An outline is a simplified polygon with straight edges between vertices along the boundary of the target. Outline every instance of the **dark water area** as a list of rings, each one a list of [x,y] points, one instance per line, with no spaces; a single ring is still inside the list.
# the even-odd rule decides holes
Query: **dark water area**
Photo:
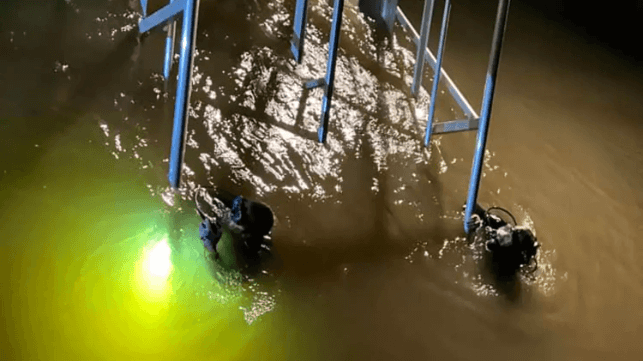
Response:
[[[498,282],[485,265],[482,248],[466,243],[461,224],[475,141],[473,132],[435,136],[429,148],[421,146],[433,73],[427,70],[418,99],[409,95],[415,48],[399,25],[391,38],[380,37],[356,8],[357,0],[346,2],[328,143],[317,144],[316,133],[321,107],[321,90],[303,91],[302,82],[324,75],[332,8],[326,1],[310,1],[309,27],[303,64],[297,65],[288,51],[295,1],[201,1],[183,182],[177,195],[170,190],[166,177],[171,133],[174,75],[166,94],[161,74],[164,34],[137,37],[138,1],[70,1],[40,2],[5,1],[0,6],[0,222],[5,260],[0,268],[3,329],[0,338],[3,359],[80,359],[371,360],[426,359],[641,360],[643,328],[643,245],[638,241],[643,228],[642,72],[635,51],[604,36],[593,42],[599,11],[587,5],[512,2],[500,67],[479,200],[484,205],[502,205],[536,233],[541,244],[537,271],[509,284]],[[275,260],[263,275],[247,283],[215,281],[198,235],[198,220],[192,200],[198,186],[213,186],[270,204],[276,217],[273,232]],[[443,66],[475,109],[480,105],[497,4],[464,1],[454,3]],[[436,110],[437,121],[458,119],[463,115],[442,87]],[[423,2],[402,1],[400,5],[418,30]],[[431,31],[430,48],[437,49],[438,20]],[[607,7],[604,13],[615,25],[618,12]],[[615,33],[632,30],[629,21],[613,28]],[[150,1],[150,12],[164,4]]]
[[[525,8],[550,19],[573,31],[580,37],[593,44],[599,45],[625,59],[640,64],[643,59],[641,50],[631,38],[641,31],[637,24],[643,13],[643,2],[636,0],[614,2],[613,4],[590,3],[578,1],[534,1],[525,3]]]

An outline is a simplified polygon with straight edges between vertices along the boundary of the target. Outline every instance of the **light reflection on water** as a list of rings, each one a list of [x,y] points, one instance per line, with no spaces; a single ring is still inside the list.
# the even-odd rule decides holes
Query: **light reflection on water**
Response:
[[[188,152],[198,150],[209,143],[213,150],[199,155],[199,169],[188,163],[184,169],[184,183],[188,185],[186,196],[192,195],[198,174],[214,174],[224,165],[230,168],[231,183],[249,185],[255,197],[266,198],[275,193],[304,193],[313,201],[330,201],[337,198],[343,199],[343,174],[347,172],[342,165],[347,156],[375,164],[375,171],[371,186],[375,191],[398,195],[391,202],[392,206],[410,205],[416,218],[421,222],[427,218],[418,202],[405,202],[409,174],[394,165],[412,163],[416,166],[428,166],[429,154],[417,140],[428,103],[428,94],[422,89],[417,102],[409,98],[407,91],[390,83],[378,84],[377,76],[359,62],[362,58],[375,63],[381,54],[380,71],[397,76],[404,75],[402,84],[410,84],[414,57],[412,49],[401,48],[395,40],[387,51],[378,50],[373,41],[373,35],[361,14],[353,12],[345,23],[343,36],[352,42],[344,46],[358,54],[352,55],[341,49],[337,73],[348,75],[337,77],[330,139],[325,147],[316,143],[314,135],[321,106],[320,91],[314,90],[309,93],[302,91],[303,81],[324,75],[326,58],[324,22],[330,20],[330,7],[315,3],[313,7],[304,63],[299,66],[267,46],[255,46],[240,54],[237,64],[221,72],[230,76],[232,89],[219,88],[218,92],[228,101],[218,98],[214,78],[218,77],[211,64],[214,54],[207,49],[198,49],[195,55],[191,117],[195,127],[188,134]],[[463,244],[460,236],[444,244],[434,257],[441,259],[446,249],[459,254],[460,261],[453,266],[456,273],[463,265],[471,249]],[[275,21],[289,16],[282,2],[270,4],[273,15],[259,21],[259,27],[272,39]],[[492,285],[484,283],[479,272],[468,276],[467,284],[479,295],[499,295]],[[442,150],[441,136],[435,136],[431,144],[438,162],[437,174],[444,175],[450,167]],[[541,291],[556,279],[547,258],[553,251],[540,256],[541,270],[548,270],[547,274],[541,277]],[[394,171],[401,176],[386,189],[380,189],[378,178]],[[494,151],[486,151],[484,176],[499,169],[498,165],[491,166]],[[162,194],[167,204],[173,206],[175,201],[167,187]],[[116,150],[124,152],[116,135],[114,139]],[[445,214],[444,218],[461,219],[461,214],[455,213],[451,218]],[[456,116],[451,106],[446,113],[452,118]],[[156,98],[160,96],[159,88],[155,87]],[[428,256],[433,253],[425,249],[423,253]],[[199,122],[206,127],[200,131]],[[433,195],[433,202],[441,202]],[[367,30],[359,33],[356,28]],[[449,164],[455,164],[456,157]]]
[[[538,256],[539,270],[531,277],[521,276],[522,298],[506,311],[506,292],[484,274],[480,250],[461,237],[461,206],[466,193],[474,135],[435,136],[429,149],[421,146],[429,97],[424,88],[416,101],[409,96],[414,50],[403,35],[378,44],[364,17],[349,6],[345,14],[328,143],[322,146],[315,141],[321,106],[321,90],[303,91],[302,82],[324,76],[331,7],[313,0],[304,63],[296,66],[287,51],[294,1],[275,1],[259,4],[203,1],[197,46],[183,188],[177,196],[166,185],[172,97],[164,95],[160,69],[162,36],[151,37],[131,55],[131,62],[113,71],[114,85],[101,92],[87,107],[76,137],[97,146],[39,142],[46,153],[88,147],[85,163],[97,159],[119,170],[128,181],[93,168],[99,178],[77,166],[85,184],[43,208],[42,213],[55,213],[59,204],[94,194],[96,206],[84,211],[106,219],[104,224],[124,235],[120,238],[87,229],[74,236],[59,235],[49,242],[56,247],[33,261],[36,265],[61,264],[59,250],[75,259],[63,280],[39,279],[37,287],[77,287],[60,319],[39,308],[61,302],[53,295],[37,300],[35,289],[24,295],[12,294],[13,310],[23,316],[11,326],[18,331],[32,326],[37,315],[47,316],[36,324],[47,328],[95,319],[67,336],[107,359],[133,356],[125,351],[109,352],[114,343],[141,353],[167,352],[167,359],[188,353],[196,360],[213,357],[201,349],[216,348],[220,359],[253,359],[270,349],[275,359],[347,359],[374,359],[383,354],[434,354],[448,359],[475,355],[507,355],[511,350],[542,359],[561,359],[590,350],[596,340],[605,354],[627,343],[628,337],[605,335],[612,322],[599,312],[625,320],[610,307],[617,301],[591,295],[600,290],[612,290],[632,321],[621,323],[635,334],[639,314],[632,310],[633,295],[641,295],[633,236],[641,210],[614,200],[614,192],[598,187],[601,174],[593,181],[556,158],[566,151],[553,147],[553,154],[544,158],[531,138],[521,147],[507,134],[516,128],[495,126],[515,116],[500,99],[491,133],[511,142],[491,142],[485,156],[482,200],[507,206],[539,235],[543,247]],[[197,220],[190,201],[197,186],[208,183],[266,201],[276,212],[275,236],[281,257],[274,274],[244,284],[232,275],[224,285],[214,282],[195,234]],[[573,183],[581,184],[615,217],[613,231],[590,230],[596,235],[586,247],[563,216],[551,221],[557,200],[547,190],[562,192]],[[90,24],[80,33],[94,49],[74,48],[74,53],[109,53],[135,24],[138,14],[120,4],[116,10],[92,9],[72,1],[73,12]],[[74,85],[84,78],[82,56],[57,57],[46,67],[57,77],[57,102],[74,102]],[[107,217],[102,203],[131,202],[130,188],[141,203],[127,209],[163,209],[158,235],[135,231],[149,225],[149,217]],[[145,250],[166,236],[172,273],[147,280],[141,270],[152,266]],[[441,95],[437,121],[460,118],[449,97]],[[24,266],[32,251],[24,251],[10,265],[25,279],[39,271]],[[47,171],[41,189],[62,191],[67,188]],[[288,356],[287,334],[298,340],[300,357]],[[78,253],[71,252],[75,241],[91,238],[95,243]],[[567,132],[568,140],[583,148],[583,133]],[[38,352],[60,349],[45,336],[38,336],[46,344]],[[10,35],[10,44],[21,51],[20,30]],[[620,241],[603,248],[601,241],[606,232]],[[549,173],[526,175],[524,162]],[[621,276],[611,289],[606,274]],[[53,234],[60,233],[53,224],[43,227]],[[330,355],[317,351],[333,344]],[[109,193],[95,183],[110,183]],[[71,210],[58,217],[78,217]],[[609,163],[593,153],[599,165]],[[108,211],[117,216],[122,210],[114,207]],[[126,282],[133,275],[137,288]],[[25,286],[14,280],[11,289]],[[537,139],[544,131],[532,129]],[[17,347],[29,354],[27,344]],[[425,87],[433,75],[425,74]],[[50,164],[63,164],[61,156]],[[609,221],[596,222],[609,229]],[[582,220],[571,219],[579,229]]]

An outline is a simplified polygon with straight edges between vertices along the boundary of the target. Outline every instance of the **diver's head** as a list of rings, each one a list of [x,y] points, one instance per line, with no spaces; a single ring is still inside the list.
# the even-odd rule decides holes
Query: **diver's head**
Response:
[[[489,232],[489,237],[485,244],[486,250],[491,253],[492,258],[496,268],[504,274],[510,274],[516,272],[521,266],[530,264],[536,255],[539,245],[534,234],[527,227],[506,225],[496,230]]]
[[[244,231],[254,236],[261,237],[269,234],[274,224],[273,214],[269,207],[258,202],[248,200],[238,195],[232,202],[232,220],[237,224],[244,228]]]
[[[221,200],[216,194],[212,199],[206,199],[210,205],[210,216],[200,208],[198,200],[196,204],[197,212],[202,220],[199,229],[200,237],[204,246],[214,261],[218,263],[225,269],[247,272],[265,263],[270,255],[270,233],[274,223],[273,214],[269,207],[258,202],[248,200],[240,196]]]

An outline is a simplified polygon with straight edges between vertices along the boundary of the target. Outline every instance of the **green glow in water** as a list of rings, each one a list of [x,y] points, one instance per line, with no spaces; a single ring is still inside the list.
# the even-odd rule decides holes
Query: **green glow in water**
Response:
[[[171,291],[171,286],[168,279],[172,270],[172,264],[170,260],[170,255],[171,251],[166,239],[154,240],[151,249],[144,249],[139,262],[136,273],[137,285],[140,292],[153,298],[161,298],[168,295]]]
[[[274,299],[253,304],[252,297],[233,276],[228,285],[216,282],[198,236],[198,218],[195,213],[168,208],[158,196],[151,196],[140,169],[134,161],[115,159],[103,145],[96,125],[90,122],[76,126],[42,147],[46,150],[32,168],[24,171],[25,176],[10,177],[18,171],[9,167],[8,176],[0,179],[1,212],[0,223],[5,239],[0,245],[5,258],[0,267],[1,294],[8,339],[0,346],[8,351],[6,359],[25,359],[176,360],[289,359],[302,346],[282,342],[285,336],[297,331],[275,310]],[[15,161],[16,168],[26,161],[18,157]],[[165,179],[159,179],[158,184],[165,186]]]

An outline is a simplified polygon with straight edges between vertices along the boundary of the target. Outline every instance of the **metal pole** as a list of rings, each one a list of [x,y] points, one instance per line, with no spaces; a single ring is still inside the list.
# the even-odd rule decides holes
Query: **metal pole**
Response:
[[[413,96],[417,96],[422,79],[423,70],[425,59],[425,49],[427,49],[430,30],[435,2],[435,0],[425,0],[422,19],[420,40],[417,44],[417,50],[416,61],[414,69],[413,84],[412,82],[411,92]]]
[[[428,146],[430,142],[435,111],[435,107],[438,91],[440,76],[442,70],[441,66],[442,62],[445,44],[451,5],[450,0],[445,0],[445,4],[440,35],[436,65],[436,69],[434,77],[432,91],[430,101],[430,106],[424,142],[424,146]]]
[[[319,142],[324,143],[326,139],[332,95],[334,87],[333,86],[337,54],[338,47],[341,28],[342,16],[344,0],[335,0],[334,5],[332,24],[329,47],[329,59],[327,65],[325,84],[325,92],[322,101],[322,111],[319,130],[318,128],[318,138]]]
[[[175,36],[176,30],[176,20],[171,23],[167,24],[167,33],[165,50],[164,69],[165,86],[167,87],[171,70],[174,51]],[[170,3],[174,1],[175,0],[171,0]]]
[[[470,233],[471,229],[471,218],[476,204],[484,153],[486,145],[487,134],[492,105],[501,50],[508,12],[509,6],[509,0],[500,0],[499,3],[490,56],[483,99],[475,152],[468,192],[467,202],[465,210],[464,227],[466,233]]]
[[[140,0],[140,4],[141,4],[143,18],[147,17],[147,0]]]
[[[177,89],[175,106],[174,121],[168,178],[172,187],[176,189],[179,187],[184,153],[187,124],[189,101],[190,97],[193,60],[193,55],[195,44],[199,0],[185,0],[185,4],[183,12],[180,54],[178,82]]]
[[[307,15],[307,6],[308,0],[297,0],[295,13],[294,24],[294,31],[293,38],[291,41],[291,51],[297,63],[301,63],[303,56],[304,45],[306,29]]]

